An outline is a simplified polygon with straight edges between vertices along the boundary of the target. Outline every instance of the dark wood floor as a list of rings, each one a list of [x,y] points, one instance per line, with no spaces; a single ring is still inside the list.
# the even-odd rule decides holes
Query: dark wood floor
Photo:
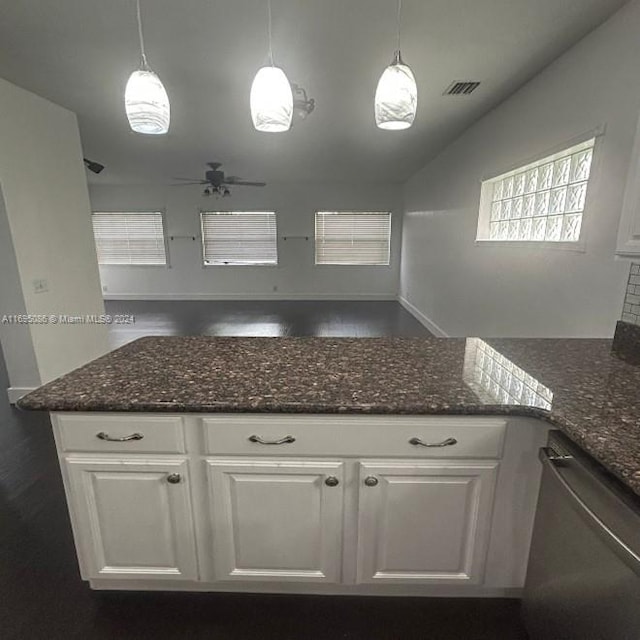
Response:
[[[4,391],[8,383],[4,363],[0,356],[0,637],[4,640],[177,639],[262,640],[518,640],[526,638],[519,619],[519,603],[513,600],[483,600],[290,596],[263,596],[255,595],[94,593],[79,579],[70,528],[49,422],[45,415],[17,411],[8,405]],[[393,303],[346,303],[342,314],[335,303],[259,303],[222,303],[117,303],[111,302],[108,311],[134,313],[140,318],[135,330],[190,334],[200,331],[233,336],[235,326],[239,335],[259,335],[256,328],[283,324],[281,335],[380,335],[379,330],[392,335],[419,335],[424,330]],[[135,337],[121,330],[115,342]]]
[[[395,301],[280,301],[106,301],[107,314],[115,315],[131,315],[135,317],[135,324],[111,325],[111,345],[115,347],[143,335],[204,335],[227,336],[301,336],[370,337],[391,335],[404,336],[425,336],[432,335],[418,321]]]

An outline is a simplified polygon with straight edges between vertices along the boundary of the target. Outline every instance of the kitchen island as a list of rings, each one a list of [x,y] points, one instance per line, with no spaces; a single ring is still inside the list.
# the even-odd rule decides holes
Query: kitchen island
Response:
[[[82,576],[98,589],[161,589],[441,595],[516,595],[523,584],[540,472],[536,454],[552,425],[564,432],[635,493],[640,493],[640,430],[638,397],[640,369],[613,356],[608,340],[504,340],[397,338],[254,338],[156,337],[139,339],[23,397],[20,408],[51,411]]]

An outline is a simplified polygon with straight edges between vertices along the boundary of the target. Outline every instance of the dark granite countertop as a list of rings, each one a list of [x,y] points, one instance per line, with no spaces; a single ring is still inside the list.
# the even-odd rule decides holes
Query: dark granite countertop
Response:
[[[514,339],[362,338],[266,338],[148,337],[132,342],[24,396],[18,404],[21,409],[59,411],[376,413],[381,414],[507,414],[541,417],[556,426],[640,495],[640,367],[613,356],[609,340],[565,339]]]

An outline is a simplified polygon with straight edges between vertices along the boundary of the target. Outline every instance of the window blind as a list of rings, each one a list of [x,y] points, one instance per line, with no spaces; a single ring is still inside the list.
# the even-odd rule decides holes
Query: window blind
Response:
[[[315,220],[315,264],[370,265],[388,265],[390,258],[390,242],[391,214],[387,212],[317,212]]]
[[[201,212],[203,252],[204,265],[277,265],[277,243],[276,214],[272,212]]]
[[[97,212],[92,215],[93,228],[99,265],[167,265],[162,212]]]

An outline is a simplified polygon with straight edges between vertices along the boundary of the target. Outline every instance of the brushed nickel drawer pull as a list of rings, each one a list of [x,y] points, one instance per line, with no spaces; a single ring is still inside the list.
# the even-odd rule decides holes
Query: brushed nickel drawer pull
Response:
[[[364,480],[364,484],[369,487],[374,487],[378,485],[379,481],[377,477],[375,476],[367,476]]]
[[[430,448],[434,448],[450,446],[456,445],[458,441],[452,437],[446,439],[441,442],[437,443],[427,443],[416,437],[414,437],[409,440],[409,443],[415,446],[421,446]]]
[[[276,440],[265,440],[261,437],[257,435],[252,435],[247,439],[251,442],[266,445],[279,445],[291,443],[295,442],[295,437],[288,435],[280,439]]]
[[[339,480],[336,476],[330,476],[325,479],[325,484],[330,487],[335,487],[339,485]]]
[[[167,482],[171,484],[177,484],[181,482],[181,475],[178,473],[172,473],[167,476]]]
[[[97,438],[104,441],[117,442],[123,442],[139,440],[143,440],[143,434],[138,433],[134,433],[127,436],[121,437],[112,437],[104,432],[100,432],[96,434]]]

